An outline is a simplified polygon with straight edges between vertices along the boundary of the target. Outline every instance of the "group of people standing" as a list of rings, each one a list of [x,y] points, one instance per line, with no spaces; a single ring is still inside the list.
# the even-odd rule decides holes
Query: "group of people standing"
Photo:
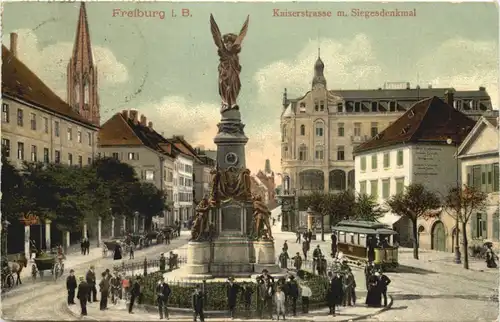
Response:
[[[88,238],[83,238],[80,243],[81,250],[81,254],[83,255],[87,255],[89,254],[90,246],[90,242]]]
[[[392,281],[383,273],[381,269],[376,269],[373,262],[369,262],[365,267],[365,271],[366,287],[368,291],[365,304],[370,307],[382,307],[382,297],[383,299],[383,306],[386,307],[387,305],[387,290],[388,286]]]

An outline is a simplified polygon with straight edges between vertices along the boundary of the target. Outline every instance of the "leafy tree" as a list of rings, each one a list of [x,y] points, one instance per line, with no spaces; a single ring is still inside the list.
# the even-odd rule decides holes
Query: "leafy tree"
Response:
[[[412,223],[413,243],[413,255],[415,259],[419,259],[418,254],[419,243],[418,238],[417,219],[424,217],[430,217],[438,214],[430,212],[440,207],[441,203],[439,198],[436,193],[433,192],[426,189],[424,185],[420,184],[412,184],[407,186],[403,192],[389,198],[386,202],[386,204],[392,212],[408,219]]]
[[[335,213],[335,194],[330,193],[326,193],[322,191],[313,191],[313,192],[304,196],[302,202],[309,207],[318,214],[321,218],[321,240],[324,241],[324,220],[325,216],[329,216]]]
[[[331,224],[334,225],[343,220],[347,220],[355,218],[356,194],[351,190],[347,190],[334,194],[333,195],[332,204],[333,211],[331,215]]]
[[[376,200],[373,196],[365,194],[359,194],[356,199],[355,208],[355,213],[353,218],[357,220],[370,221],[374,222],[384,215],[384,211],[379,206]]]
[[[461,227],[463,243],[464,262],[463,263],[465,269],[469,269],[468,252],[467,225],[473,213],[482,210],[486,207],[487,198],[487,194],[471,186],[465,185],[462,187],[456,187],[450,188],[447,195],[445,196],[444,203],[445,208],[448,214],[461,223]],[[456,227],[456,231],[458,232],[458,227]],[[458,240],[458,233],[456,237]]]
[[[145,216],[145,227],[151,227],[152,221],[152,217],[156,216],[162,211],[167,209],[166,205],[166,195],[161,191],[152,183],[138,182],[134,185],[134,190],[133,207],[140,213]]]
[[[10,221],[19,220],[21,213],[25,213],[29,208],[29,201],[25,196],[25,187],[21,173],[9,162],[5,156],[5,147],[2,147],[2,153],[1,160],[2,164],[1,173],[1,189],[2,195],[1,210],[3,217]]]

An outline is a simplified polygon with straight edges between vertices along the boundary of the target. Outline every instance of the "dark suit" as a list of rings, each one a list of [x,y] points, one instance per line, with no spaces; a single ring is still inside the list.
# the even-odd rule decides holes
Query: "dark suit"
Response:
[[[299,295],[299,291],[297,283],[295,280],[291,280],[293,281],[288,282],[288,290],[287,294],[291,301],[293,317],[294,316],[296,315],[296,305],[297,299]]]
[[[91,303],[97,301],[97,296],[96,281],[96,277],[95,272],[93,272],[90,270],[89,270],[86,275],[86,283],[87,281],[89,287],[88,298],[89,303]]]
[[[83,281],[78,285],[77,297],[79,300],[81,308],[81,314],[83,315],[87,315],[87,310],[86,306],[87,306],[88,295],[90,291],[90,288],[87,282]]]
[[[332,234],[331,237],[331,252],[332,252],[331,256],[334,258],[335,258],[337,251],[337,236],[334,234]]]
[[[231,317],[234,318],[236,304],[238,291],[239,291],[239,287],[238,285],[233,283],[233,284],[228,283],[227,286],[227,294],[228,308],[230,312]]]
[[[204,311],[203,313],[204,307],[204,295],[201,291],[199,292],[194,292],[192,296],[193,316],[194,321],[196,321],[198,316],[200,317],[200,322],[204,322]]]
[[[168,284],[164,282],[164,283],[158,285],[157,288],[157,299],[158,309],[160,317],[160,319],[163,319],[163,314],[167,318],[169,317],[168,306],[167,308],[168,299],[171,293],[171,290]]]
[[[134,304],[137,297],[139,297],[141,293],[141,289],[140,284],[136,281],[135,281],[131,289],[131,295],[129,307],[129,313],[131,313],[133,309]]]
[[[66,286],[68,294],[67,303],[70,304],[74,304],[75,291],[77,288],[77,284],[76,277],[74,276],[68,276],[66,282]]]
[[[381,274],[379,283],[380,285],[380,291],[383,297],[384,305],[384,307],[387,306],[387,287],[391,282],[391,281],[386,275],[382,274]]]

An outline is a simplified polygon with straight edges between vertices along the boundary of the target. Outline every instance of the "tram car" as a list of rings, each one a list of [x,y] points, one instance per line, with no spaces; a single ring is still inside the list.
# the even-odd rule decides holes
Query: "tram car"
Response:
[[[342,221],[332,228],[334,233],[337,237],[337,253],[342,252],[345,257],[358,263],[363,265],[370,261],[374,263],[375,267],[379,267],[385,270],[395,269],[398,265],[398,246],[394,244],[394,237],[398,233],[386,225],[378,222],[358,221]]]

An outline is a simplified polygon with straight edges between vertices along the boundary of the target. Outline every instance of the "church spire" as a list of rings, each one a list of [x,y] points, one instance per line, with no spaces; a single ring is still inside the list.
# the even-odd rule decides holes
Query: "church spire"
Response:
[[[67,70],[67,98],[69,105],[84,118],[93,123],[99,125],[100,121],[99,102],[97,86],[97,69],[94,63],[90,38],[90,34],[87,17],[85,2],[81,2],[78,19],[75,40],[72,55],[69,62]]]
[[[326,88],[326,79],[324,76],[324,68],[325,66],[320,56],[320,48],[318,45],[318,57],[315,63],[314,68],[314,75],[312,83],[313,88],[317,86],[322,86]]]

